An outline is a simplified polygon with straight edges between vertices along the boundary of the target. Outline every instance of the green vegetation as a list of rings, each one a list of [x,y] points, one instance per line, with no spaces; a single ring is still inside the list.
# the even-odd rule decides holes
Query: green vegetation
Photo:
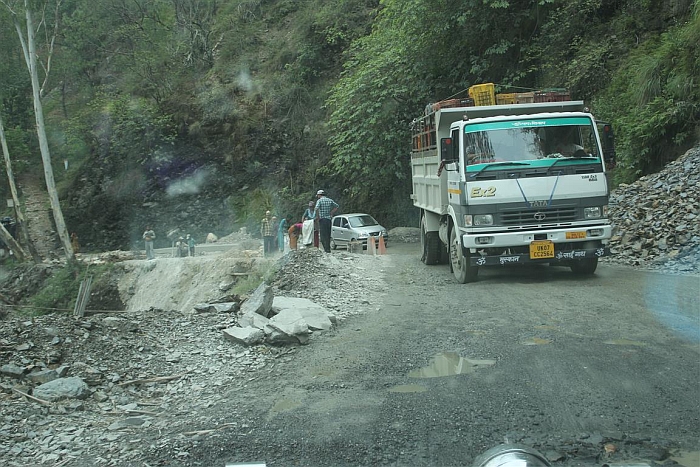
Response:
[[[278,261],[272,261],[264,260],[261,262],[256,262],[248,275],[238,281],[233,288],[233,293],[236,295],[246,295],[251,293],[263,282],[271,283],[279,271],[280,266]]]
[[[22,311],[31,315],[41,315],[55,312],[64,313],[72,313],[81,283],[88,275],[93,276],[93,290],[95,290],[98,284],[111,273],[113,266],[108,264],[88,266],[81,263],[74,262],[63,267],[57,268],[44,280],[40,290],[35,294],[31,295],[23,305]]]
[[[615,124],[620,164],[614,178],[627,182],[660,168],[696,142],[700,102],[699,80],[700,0],[636,0],[606,2],[602,0],[313,0],[233,0],[157,0],[139,3],[102,0],[63,0],[55,11],[56,0],[41,0],[36,11],[58,12],[39,23],[39,54],[46,64],[51,30],[58,32],[43,100],[57,181],[68,228],[94,249],[129,248],[147,223],[203,234],[211,231],[223,236],[244,225],[254,233],[265,210],[297,220],[317,189],[324,187],[345,211],[371,211],[385,226],[414,225],[418,215],[410,203],[409,124],[428,103],[464,94],[469,85],[493,81],[502,92],[554,87],[569,87],[574,98],[588,100],[599,117]],[[0,107],[17,176],[40,171],[29,82],[10,15],[4,4],[0,9]],[[183,207],[201,203],[187,214]]]

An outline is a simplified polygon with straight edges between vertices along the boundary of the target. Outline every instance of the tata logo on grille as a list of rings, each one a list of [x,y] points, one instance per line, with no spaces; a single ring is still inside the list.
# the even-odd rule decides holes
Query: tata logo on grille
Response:
[[[545,200],[533,200],[535,201],[531,201],[530,203],[532,207],[547,207],[548,202]]]
[[[544,220],[546,218],[546,214],[542,212],[538,212],[533,215],[535,220],[540,221]]]

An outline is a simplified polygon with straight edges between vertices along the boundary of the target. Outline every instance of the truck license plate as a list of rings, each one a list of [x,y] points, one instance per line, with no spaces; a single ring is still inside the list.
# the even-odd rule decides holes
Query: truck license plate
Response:
[[[541,241],[534,241],[530,243],[530,259],[539,259],[554,258],[554,243],[549,240],[545,240]]]
[[[586,232],[584,231],[574,231],[572,232],[566,232],[565,234],[565,238],[568,239],[585,239],[586,237]]]

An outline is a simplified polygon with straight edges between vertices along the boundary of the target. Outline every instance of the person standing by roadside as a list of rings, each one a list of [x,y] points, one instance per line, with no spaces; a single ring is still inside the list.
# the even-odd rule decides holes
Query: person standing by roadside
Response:
[[[186,241],[188,248],[189,252],[189,256],[194,257],[195,255],[195,248],[196,242],[193,237],[192,238],[190,234],[186,234]]]
[[[314,213],[315,203],[313,200],[308,203],[308,208],[303,212],[302,221],[303,226],[301,235],[302,243],[305,247],[310,247],[312,243],[318,248],[317,233],[315,227],[315,211]]]
[[[331,219],[335,212],[338,210],[339,206],[336,202],[327,196],[324,190],[318,190],[317,195],[318,199],[314,209],[315,217],[319,221],[320,241],[326,254],[331,252],[330,244],[331,228]]]
[[[147,226],[142,236],[145,243],[146,258],[149,260],[155,259],[154,248],[154,241],[156,237],[155,233],[150,226]]]
[[[265,216],[261,222],[261,234],[263,238],[264,242],[264,256],[268,256],[272,254],[274,245],[275,237],[275,232],[273,227],[273,223],[271,213],[268,209],[265,214]]]

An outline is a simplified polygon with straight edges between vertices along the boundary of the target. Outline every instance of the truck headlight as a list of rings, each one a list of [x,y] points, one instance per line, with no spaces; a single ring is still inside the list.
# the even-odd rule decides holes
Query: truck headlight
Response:
[[[493,215],[489,214],[481,214],[479,215],[464,215],[465,226],[478,226],[493,225]]]
[[[598,219],[602,217],[603,217],[603,207],[599,206],[595,206],[597,207],[588,207],[584,208],[584,219]]]

